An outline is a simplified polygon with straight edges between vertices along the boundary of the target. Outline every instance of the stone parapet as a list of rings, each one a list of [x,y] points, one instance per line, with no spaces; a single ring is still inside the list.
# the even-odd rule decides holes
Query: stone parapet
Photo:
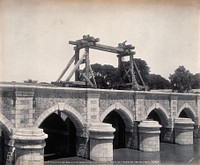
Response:
[[[138,125],[139,129],[139,150],[144,151],[159,151],[160,149],[160,131],[161,125],[159,125],[157,121],[143,121]]]
[[[13,138],[15,141],[15,145],[14,143],[15,149],[15,164],[18,165],[28,165],[26,164],[35,165],[44,165],[44,153],[45,141],[44,141],[47,137],[47,136],[43,131],[42,129],[32,127],[30,128],[23,128],[17,129],[14,131]]]
[[[193,138],[194,122],[189,118],[176,118],[174,123],[174,127],[175,131],[174,132],[174,136],[175,140],[173,141],[177,144],[184,145],[190,144],[193,144]]]
[[[90,159],[93,160],[103,162],[113,161],[113,140],[114,136],[113,133],[115,130],[116,129],[112,128],[111,124],[99,123],[92,123],[90,129],[89,128],[90,136]]]

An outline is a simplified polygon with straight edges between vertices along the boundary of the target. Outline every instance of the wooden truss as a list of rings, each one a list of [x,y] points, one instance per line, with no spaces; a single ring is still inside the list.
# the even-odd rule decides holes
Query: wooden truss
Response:
[[[126,78],[129,82],[127,83],[121,82],[122,87],[123,86],[128,86],[132,89],[140,90],[139,89],[143,88],[137,83],[135,75],[135,71],[137,72],[143,84],[143,86],[145,86],[144,82],[136,65],[134,62],[133,54],[134,56],[135,52],[133,51],[135,47],[131,45],[126,45],[125,42],[121,43],[118,44],[118,47],[114,47],[101,44],[97,43],[99,42],[99,38],[95,38],[89,35],[84,35],[82,39],[74,41],[69,41],[69,44],[75,45],[74,49],[75,53],[73,57],[71,58],[66,67],[63,71],[59,77],[56,82],[51,82],[54,84],[65,86],[69,86],[90,87],[96,88],[97,87],[94,76],[93,71],[90,65],[89,54],[89,49],[94,49],[108,52],[117,54],[118,60],[118,65],[119,73],[122,79],[122,80]],[[73,68],[67,76],[67,78],[63,81],[61,81],[61,80],[67,71],[74,62],[74,64]],[[126,56],[129,56],[128,67],[125,67],[122,59]],[[80,51],[81,49],[85,49],[85,53],[81,56],[80,55]],[[70,82],[70,80],[75,73],[75,82]],[[80,68],[81,65],[84,65],[84,69],[82,71]]]

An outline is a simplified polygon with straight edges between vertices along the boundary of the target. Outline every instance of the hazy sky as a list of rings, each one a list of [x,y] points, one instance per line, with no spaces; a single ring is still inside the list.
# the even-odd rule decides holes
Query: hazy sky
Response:
[[[119,42],[127,41],[127,43],[135,46],[136,58],[140,58],[146,61],[152,73],[159,74],[166,78],[168,78],[178,66],[183,65],[194,74],[200,72],[200,44],[199,35],[200,23],[199,0],[109,0],[111,1],[95,0],[74,1],[66,0],[0,0],[0,55],[1,65],[0,70],[1,80],[6,81],[21,81],[29,79],[50,82],[56,80],[74,53],[73,46],[67,43],[71,40],[76,40],[81,39],[83,35],[89,34],[100,39],[100,43],[112,46],[117,46]],[[90,51],[91,63],[111,64],[117,66],[117,58],[115,54],[107,53],[99,51]]]

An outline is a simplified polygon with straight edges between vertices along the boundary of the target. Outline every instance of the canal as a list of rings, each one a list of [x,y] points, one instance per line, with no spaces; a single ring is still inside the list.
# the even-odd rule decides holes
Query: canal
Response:
[[[54,164],[58,165],[71,164],[69,165],[82,164],[114,164],[112,165],[119,164],[192,164],[199,165],[200,163],[200,139],[194,139],[194,145],[185,145],[185,146],[174,144],[165,143],[161,143],[160,148],[160,152],[150,153],[152,152],[143,152],[141,151],[124,148],[116,149],[114,151],[114,161],[112,162],[104,163],[100,163],[78,157],[59,158],[46,161],[45,160],[45,165],[54,165]]]

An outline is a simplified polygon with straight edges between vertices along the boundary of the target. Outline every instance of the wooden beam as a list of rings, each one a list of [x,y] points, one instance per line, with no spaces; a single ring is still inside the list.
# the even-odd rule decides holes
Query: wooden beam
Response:
[[[88,78],[89,76],[89,68],[90,64],[89,55],[89,47],[86,47],[85,50],[85,55],[86,53],[85,60],[86,60],[85,65],[85,73]]]
[[[134,61],[134,65],[139,76],[141,80],[144,87],[146,86],[142,77],[137,66],[135,62]]]
[[[90,73],[91,73],[94,84],[94,87],[97,88],[97,84],[96,83],[94,74],[91,66],[90,66],[89,70],[90,68]]]
[[[90,85],[92,87],[94,87],[94,85],[89,79],[86,75],[85,73],[82,74],[83,76]]]
[[[71,64],[72,64],[75,59],[76,55],[74,55],[70,60],[67,65],[66,67],[61,74],[57,80],[58,83],[62,78],[66,72],[69,68]]]
[[[69,44],[76,45],[80,48],[83,48],[88,46],[93,49],[105,51],[112,53],[116,53],[122,55],[127,55],[131,53],[135,54],[135,52],[133,51],[129,51],[134,48],[131,47],[130,50],[127,46],[127,48],[117,47],[108,46],[101,44],[99,44],[91,42],[85,41],[83,39],[83,41],[79,43],[80,42],[73,41],[69,41]]]
[[[83,55],[79,60],[74,67],[74,68],[70,73],[66,79],[66,81],[69,81],[70,80],[72,76],[75,72],[81,63],[84,58],[85,58],[86,54],[83,54]]]
[[[79,50],[76,46],[75,53],[75,65],[79,60]],[[75,81],[79,81],[80,76],[79,69],[79,65],[77,69],[75,72]]]
[[[130,55],[130,66],[131,76],[132,88],[133,90],[134,86],[138,87],[138,83],[137,83],[134,71],[133,60],[133,55]]]

